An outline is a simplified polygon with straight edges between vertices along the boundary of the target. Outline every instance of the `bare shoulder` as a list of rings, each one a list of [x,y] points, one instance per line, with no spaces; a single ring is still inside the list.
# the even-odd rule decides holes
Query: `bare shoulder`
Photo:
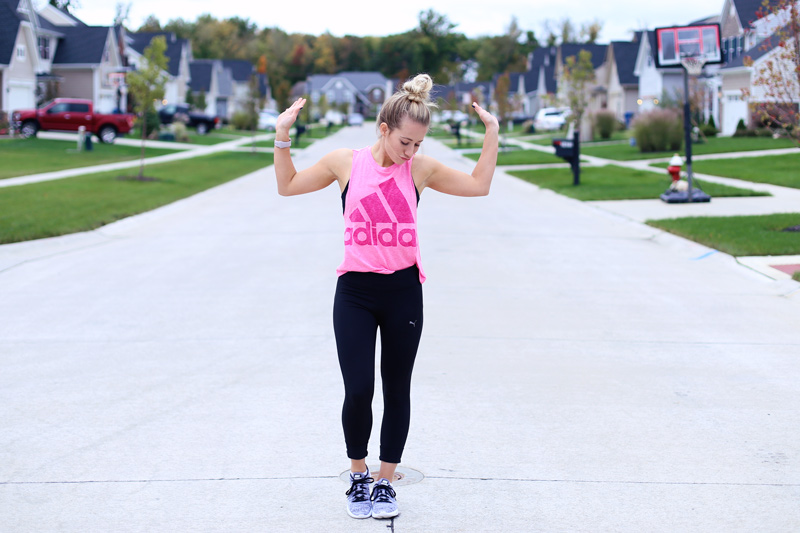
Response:
[[[412,163],[412,175],[419,191],[428,186],[430,177],[440,168],[444,165],[430,156],[427,156],[423,154],[416,154]]]
[[[349,180],[353,157],[353,149],[341,148],[328,153],[320,159],[320,164],[324,164],[336,178],[342,190]]]

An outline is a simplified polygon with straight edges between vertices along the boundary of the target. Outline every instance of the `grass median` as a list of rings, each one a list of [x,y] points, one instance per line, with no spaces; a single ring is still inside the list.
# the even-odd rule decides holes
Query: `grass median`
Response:
[[[693,161],[692,167],[695,172],[717,176],[735,178],[753,182],[765,183],[794,188],[800,188],[800,154],[786,154],[780,155],[734,158],[734,159],[700,160]],[[666,164],[653,165],[666,169]]]
[[[507,173],[544,188],[550,189],[560,194],[584,201],[652,199],[658,199],[671,183],[668,175],[659,176],[657,173],[612,165],[600,167],[582,167],[580,177],[580,185],[574,186],[572,171],[566,168],[512,171]],[[708,182],[696,181],[696,185],[713,197],[752,196],[767,196],[770,194]]]
[[[742,256],[793,255],[800,254],[800,231],[788,231],[788,229],[800,225],[800,213],[771,214],[770,215],[719,217],[691,217],[675,219],[651,220],[646,222],[650,225],[732,255]]]
[[[797,146],[791,139],[782,139],[743,137],[713,137],[704,143],[692,144],[692,155],[699,155],[717,153],[727,153],[743,151],[766,150],[789,148]],[[581,154],[616,160],[632,160],[670,158],[676,151],[652,152],[642,153],[638,147],[634,147],[624,143],[592,146],[587,143],[581,145]],[[681,155],[685,154],[684,148],[678,151]]]
[[[91,151],[77,151],[77,142],[31,138],[29,139],[18,139],[0,140],[0,179],[88,166],[138,159],[141,151],[140,147],[94,143]],[[146,157],[151,157],[170,154],[180,150],[175,150],[155,148],[146,148]]]
[[[149,180],[134,180],[138,169],[129,169],[4,188],[0,189],[0,243],[18,242],[91,230],[123,218],[154,209],[213,187],[272,164],[272,154],[231,152],[224,152],[180,161],[146,166],[145,173]]]

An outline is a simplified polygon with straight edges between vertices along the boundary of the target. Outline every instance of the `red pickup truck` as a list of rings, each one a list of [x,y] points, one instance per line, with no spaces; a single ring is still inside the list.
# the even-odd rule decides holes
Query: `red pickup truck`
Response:
[[[64,98],[57,98],[37,110],[20,110],[12,112],[12,122],[23,137],[34,137],[40,131],[54,130],[61,131],[78,131],[81,126],[85,126],[87,132],[94,133],[103,143],[113,143],[118,135],[127,133],[132,129],[135,116],[131,114],[101,114],[93,112],[93,105],[91,100]]]

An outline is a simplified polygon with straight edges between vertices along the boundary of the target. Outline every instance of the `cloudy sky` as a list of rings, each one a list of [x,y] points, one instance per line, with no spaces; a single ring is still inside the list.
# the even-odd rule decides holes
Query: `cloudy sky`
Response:
[[[538,0],[519,1],[489,0],[478,2],[467,0],[406,0],[398,2],[368,2],[349,0],[306,1],[286,0],[125,0],[131,7],[128,26],[136,29],[149,14],[155,14],[162,24],[175,17],[194,21],[200,14],[209,13],[218,18],[239,17],[248,18],[260,28],[278,27],[290,33],[300,32],[318,35],[328,31],[334,35],[382,36],[406,31],[417,27],[419,13],[432,7],[457,25],[456,30],[470,37],[503,34],[515,15],[522,30],[534,30],[537,36],[543,36],[543,21],[557,21],[568,17],[578,25],[596,20],[603,22],[602,42],[630,39],[631,30],[683,24],[720,13],[724,0],[679,0],[652,3],[646,0],[572,0],[568,1]],[[73,13],[89,25],[109,25],[113,20],[117,2],[113,0],[78,0],[80,7]]]

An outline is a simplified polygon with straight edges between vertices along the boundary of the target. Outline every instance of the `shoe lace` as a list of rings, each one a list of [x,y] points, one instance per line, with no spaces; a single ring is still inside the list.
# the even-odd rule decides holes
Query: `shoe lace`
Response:
[[[364,477],[362,478],[353,478],[351,486],[346,492],[349,497],[352,493],[353,495],[352,501],[370,501],[370,494],[368,485],[374,481],[374,479],[370,477]]]
[[[376,502],[387,503],[392,502],[396,495],[394,489],[390,485],[378,484],[373,488],[371,499]]]

